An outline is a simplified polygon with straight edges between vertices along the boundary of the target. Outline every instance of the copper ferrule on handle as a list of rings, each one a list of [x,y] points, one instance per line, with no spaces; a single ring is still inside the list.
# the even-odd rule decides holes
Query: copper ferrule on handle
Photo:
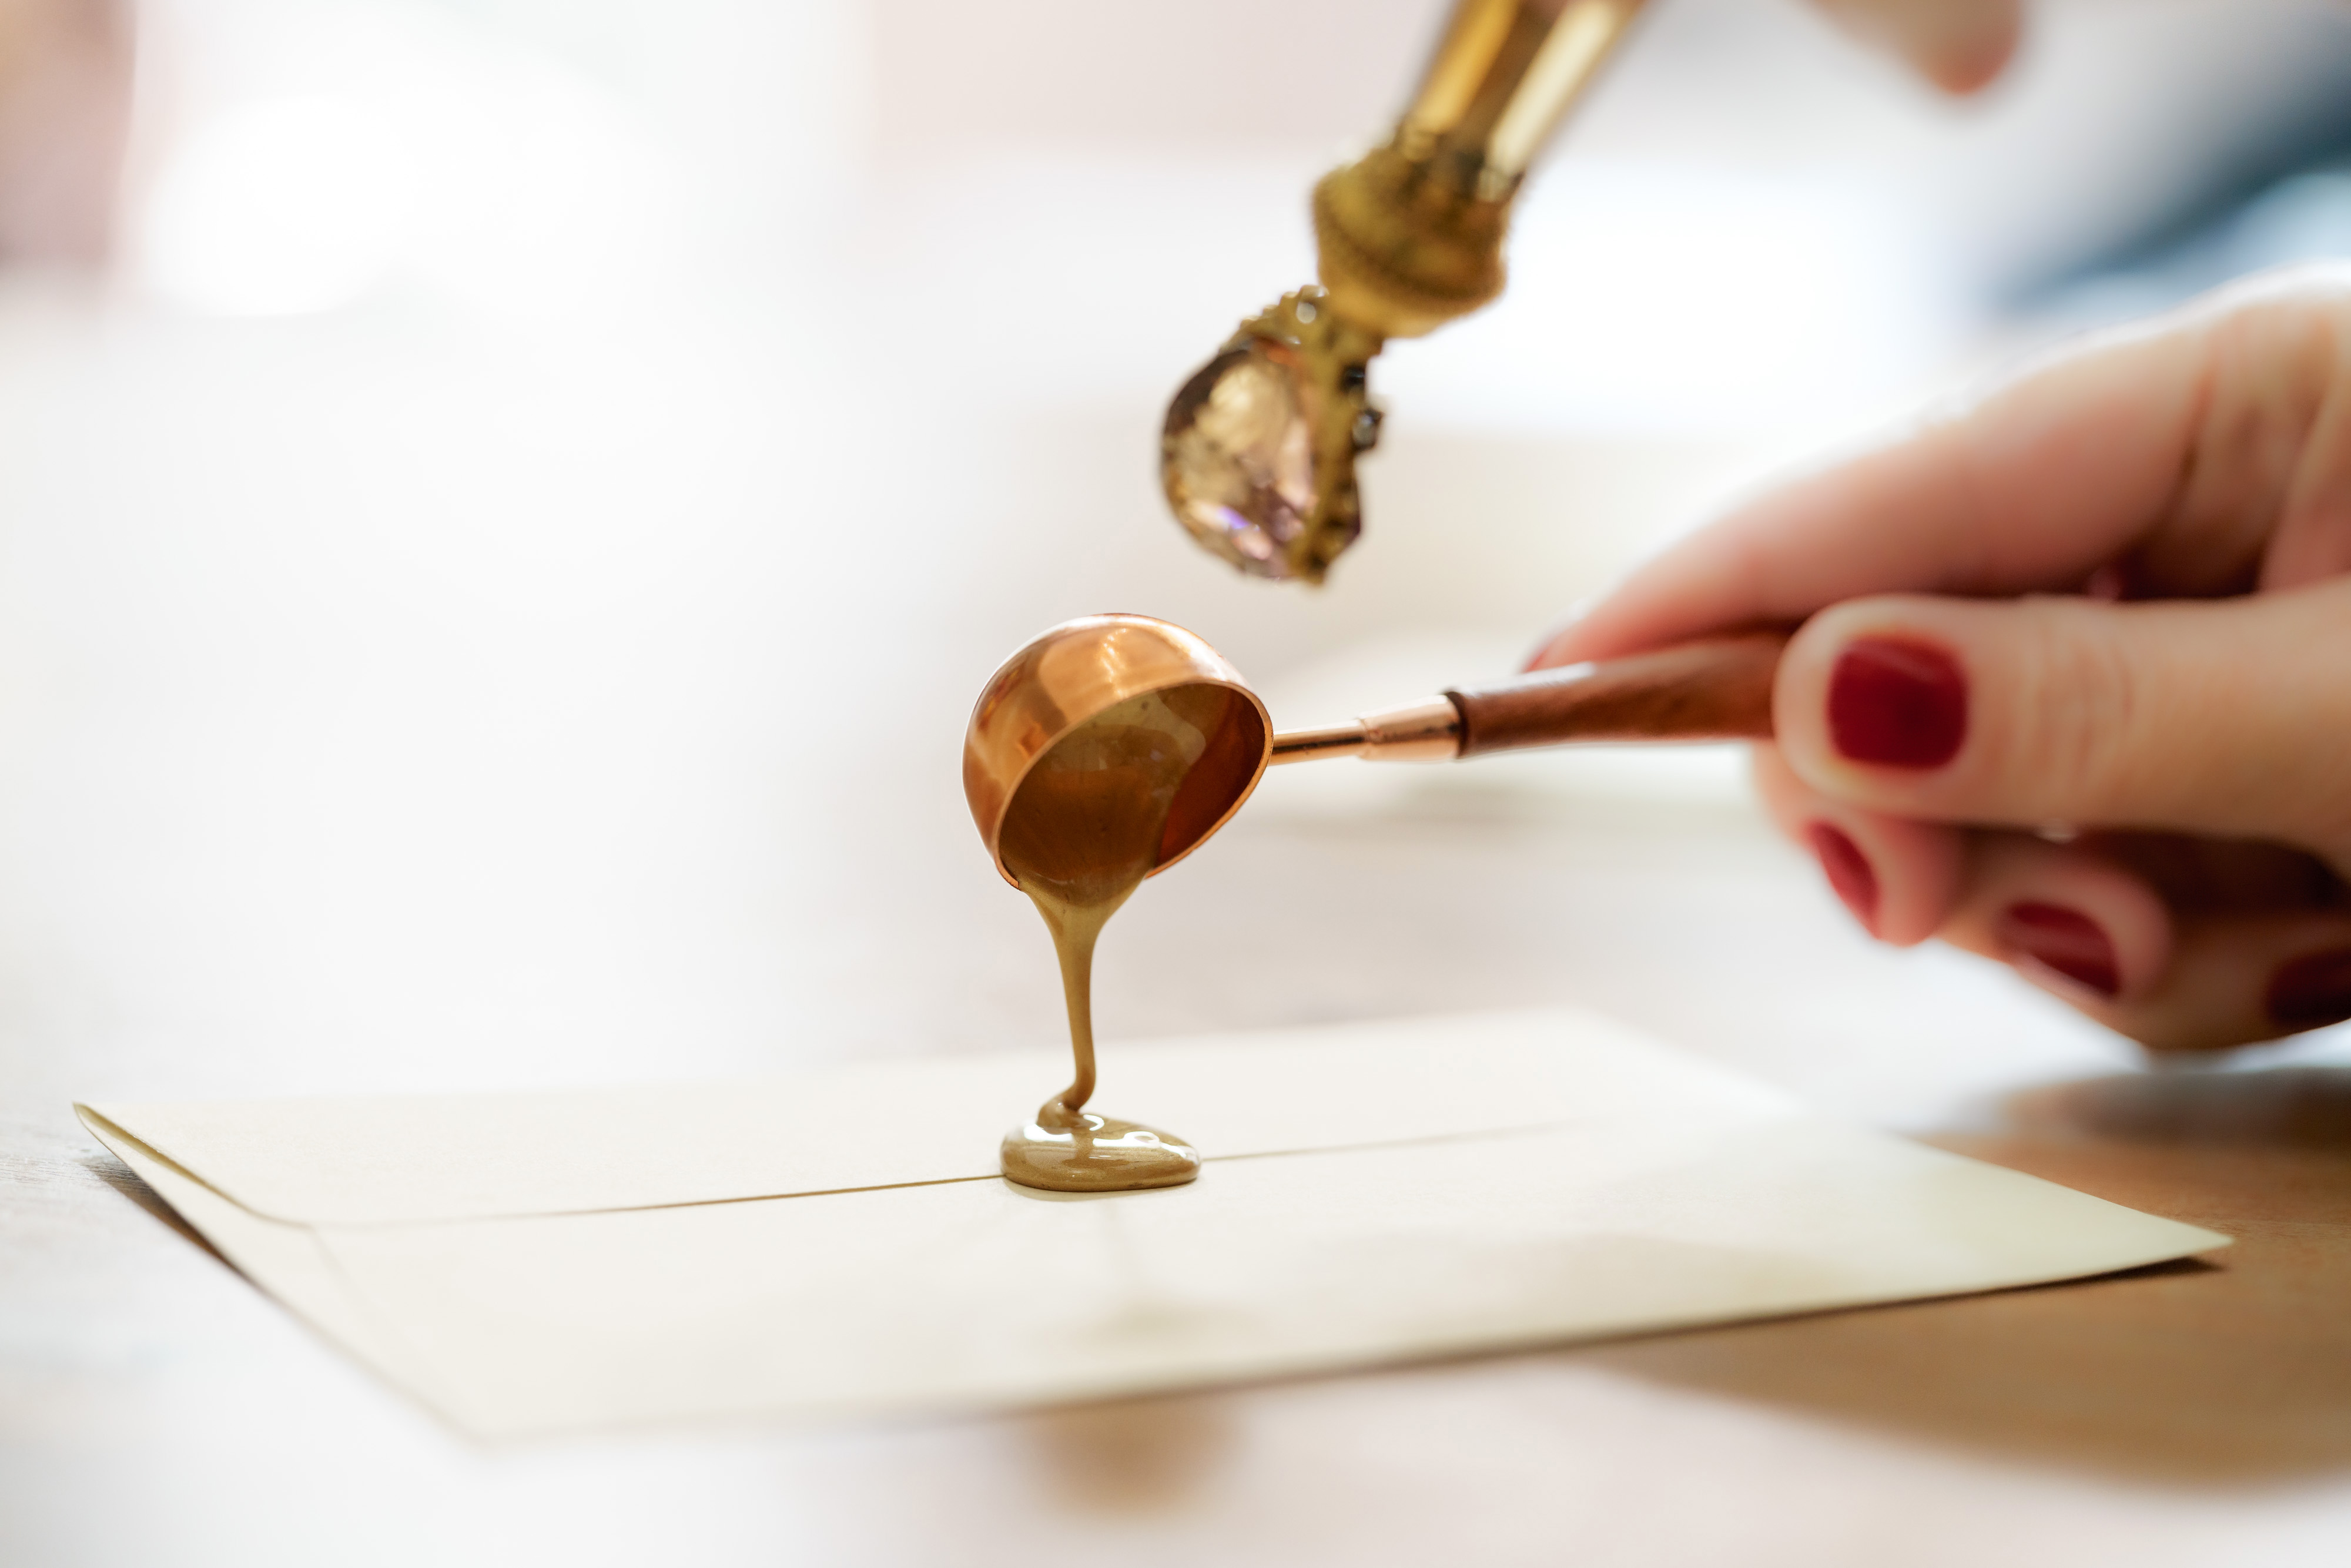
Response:
[[[1366,728],[1360,720],[1343,725],[1274,734],[1267,763],[1271,766],[1338,758],[1363,758],[1367,745]]]
[[[1278,733],[1271,739],[1270,765],[1340,757],[1403,761],[1450,760],[1501,751],[1583,742],[1758,739],[1772,735],[1771,688],[1788,636],[1775,632],[1759,632],[1687,643],[1640,654],[1536,673],[1490,686],[1453,690],[1426,702],[1326,728]]]
[[[1364,716],[1346,725],[1275,734],[1271,745],[1268,766],[1348,756],[1374,761],[1450,761],[1461,755],[1463,727],[1461,714],[1450,698],[1441,696],[1405,707]]]

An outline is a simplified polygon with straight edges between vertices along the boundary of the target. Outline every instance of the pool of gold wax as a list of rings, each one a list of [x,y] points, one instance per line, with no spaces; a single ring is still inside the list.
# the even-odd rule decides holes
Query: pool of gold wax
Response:
[[[1095,943],[1105,924],[1160,860],[1169,811],[1186,772],[1201,758],[1238,698],[1226,688],[1196,685],[1134,697],[1108,709],[1060,739],[1026,775],[1005,817],[999,845],[1005,864],[1035,904],[1051,933],[1060,960],[1074,1063],[1074,1081],[1003,1139],[1000,1169],[1014,1183],[1055,1191],[1103,1191],[1180,1185],[1196,1176],[1200,1156],[1182,1140],[1147,1126],[1086,1112],[1097,1081],[1091,1008],[1091,969]]]

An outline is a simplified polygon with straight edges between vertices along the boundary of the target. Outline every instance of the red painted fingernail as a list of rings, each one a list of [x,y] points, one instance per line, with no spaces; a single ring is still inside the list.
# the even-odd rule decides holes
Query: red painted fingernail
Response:
[[[2291,1030],[2306,1030],[2351,1019],[2351,949],[2334,949],[2303,956],[2283,965],[2273,977],[2264,998],[2270,1017],[2278,1024]]]
[[[2119,994],[2120,979],[2116,950],[2110,938],[2095,922],[2075,910],[2044,903],[2026,902],[2009,906],[1999,918],[1996,934],[2002,944],[2109,999]]]
[[[1875,935],[1879,892],[1877,878],[1871,863],[1850,837],[1831,824],[1817,821],[1808,830],[1808,837],[1832,888],[1863,926]]]
[[[1968,704],[1965,679],[1956,661],[1945,651],[1924,643],[1866,637],[1846,645],[1834,664],[1828,693],[1828,719],[1833,745],[1846,758],[1870,764],[1921,768],[1940,766],[1956,755],[1966,734]]]

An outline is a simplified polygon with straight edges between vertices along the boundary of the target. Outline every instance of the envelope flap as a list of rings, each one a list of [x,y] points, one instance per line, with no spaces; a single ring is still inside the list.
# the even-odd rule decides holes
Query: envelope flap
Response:
[[[99,1105],[91,1110],[256,1214],[298,1223],[368,1225],[649,1207],[981,1178],[997,1174],[996,1141],[1067,1081],[1066,1054],[1042,1052],[866,1063],[765,1082],[469,1095]],[[1663,1095],[1694,1119],[1729,1123],[1787,1113],[1785,1097],[1577,1009],[1397,1022],[1104,1047],[1097,1110],[1145,1122],[1190,1139],[1209,1160],[1404,1142],[1652,1113]]]

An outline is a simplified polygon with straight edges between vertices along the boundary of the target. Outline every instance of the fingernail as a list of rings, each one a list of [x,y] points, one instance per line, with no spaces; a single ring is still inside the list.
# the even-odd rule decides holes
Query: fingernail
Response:
[[[1808,830],[1808,837],[1831,887],[1865,928],[1876,936],[1876,917],[1879,897],[1878,881],[1871,863],[1850,837],[1831,824],[1817,821]]]
[[[1967,728],[1967,692],[1963,674],[1949,653],[1923,643],[1867,637],[1850,643],[1839,656],[1831,677],[1827,705],[1831,737],[1837,751],[1849,759],[1870,764],[1924,768],[1946,764],[1959,749]]]
[[[2109,999],[2119,994],[2120,979],[2116,950],[2110,938],[2095,922],[2075,910],[2046,903],[2026,902],[2011,905],[2002,913],[1997,925],[1997,936],[2004,946]]]
[[[2274,1022],[2292,1030],[2306,1030],[2351,1019],[2351,947],[2305,955],[2283,965],[2273,977],[2265,997],[2268,1012]]]

